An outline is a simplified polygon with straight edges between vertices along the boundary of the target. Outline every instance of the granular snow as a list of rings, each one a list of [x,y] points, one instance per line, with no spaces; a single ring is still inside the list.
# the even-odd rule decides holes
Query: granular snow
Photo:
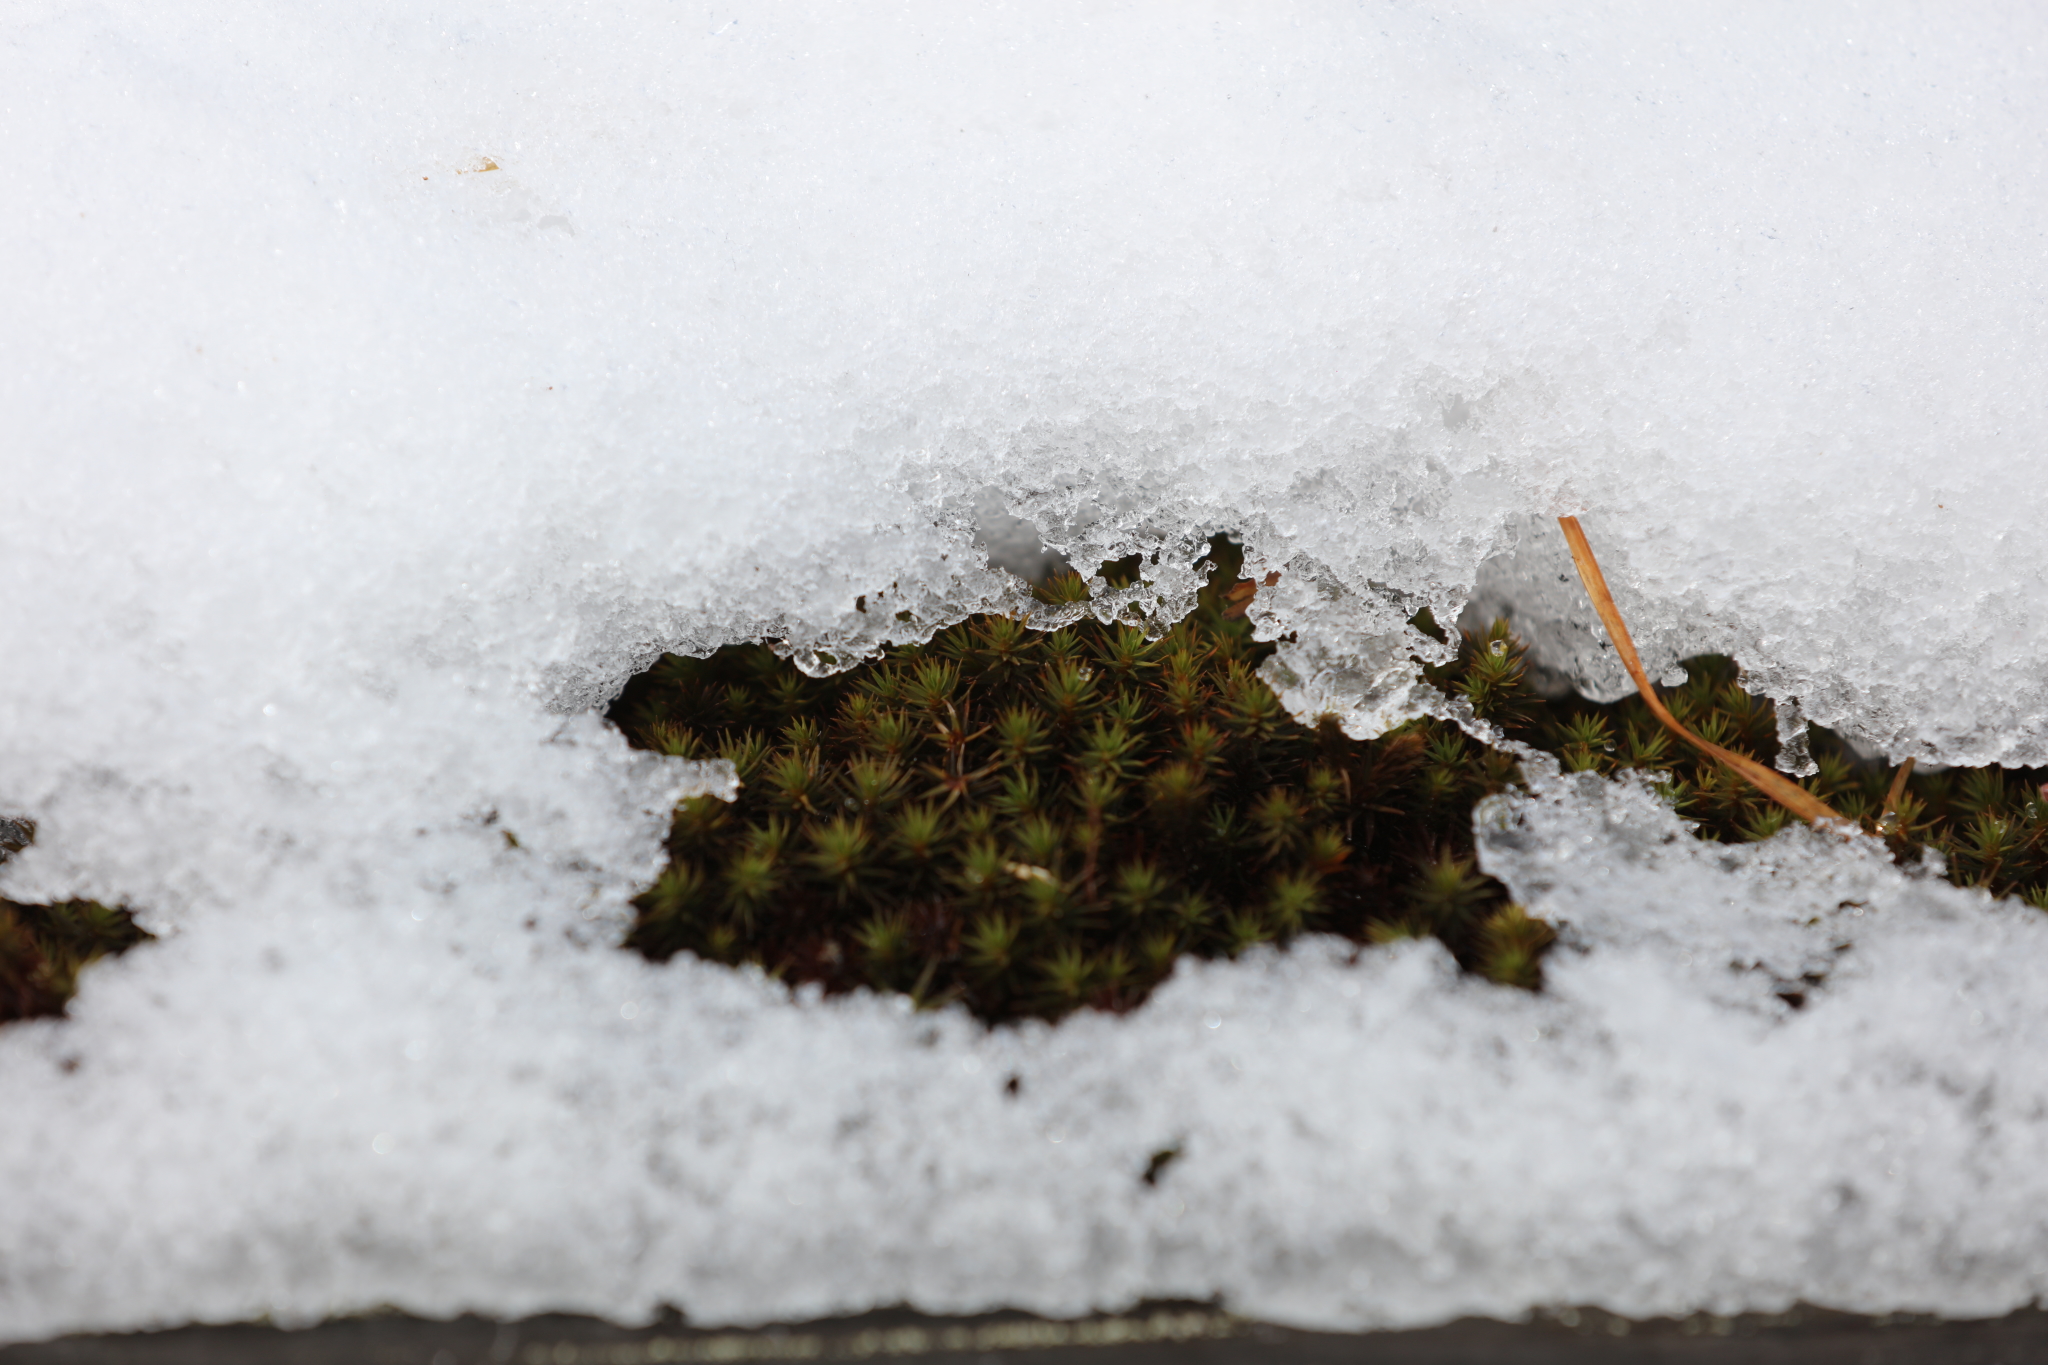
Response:
[[[0,1317],[10,1335],[271,1313],[288,1322],[385,1303],[423,1314],[567,1308],[638,1319],[671,1302],[702,1323],[797,1318],[906,1301],[940,1312],[1008,1304],[1063,1314],[1154,1297],[1218,1297],[1235,1312],[1331,1327],[1409,1324],[1589,1300],[1630,1315],[1778,1307],[1799,1299],[1857,1309],[1997,1313],[2048,1292],[2048,1178],[2038,1160],[2048,1099],[2048,1026],[2034,997],[2048,960],[2048,917],[1891,866],[1876,845],[1800,830],[1742,849],[1698,843],[1643,784],[1572,776],[1481,809],[1483,861],[1566,932],[1539,996],[1466,977],[1429,941],[1363,950],[1326,938],[1220,965],[1188,963],[1137,1013],[987,1031],[957,1010],[917,1015],[899,998],[818,998],[684,957],[668,965],[522,928],[494,910],[548,883],[520,853],[482,853],[455,892],[415,889],[405,910],[255,915],[235,933],[190,933],[100,967],[68,1021],[11,1026],[0,1053],[0,1165],[11,1193],[0,1229]],[[1183,1153],[1148,1187],[1149,1155],[1170,1146]]]
[[[1784,1299],[1990,1310],[2038,1293],[2034,1022],[2021,1006],[2032,922],[1873,867],[1896,906],[1798,1015],[1664,960],[1673,945],[1589,937],[1537,1000],[1454,979],[1429,947],[1192,968],[1139,1015],[987,1036],[869,999],[790,1005],[763,982],[613,951],[677,792],[718,777],[629,751],[592,713],[657,653],[772,635],[814,669],[1019,598],[987,554],[1034,531],[1078,566],[1141,551],[1160,618],[1186,603],[1206,536],[1236,531],[1263,589],[1252,607],[1287,700],[1368,733],[1413,712],[1417,607],[1454,621],[1489,559],[1579,511],[1649,657],[1730,651],[1757,688],[1895,758],[2048,761],[2042,484],[2044,20],[2032,6],[1362,7],[1350,10],[451,4],[276,8],[34,0],[0,18],[0,658],[0,815],[36,818],[38,843],[0,872],[7,896],[119,900],[168,937],[89,973],[71,1019],[0,1032],[0,1332],[361,1307],[650,1309],[741,1319],[884,1301],[1077,1308],[1146,1293],[1207,1293],[1308,1322],[1394,1321],[1584,1297],[1628,1309]],[[1776,873],[1659,853],[1673,897],[1804,906],[1857,855],[1793,842]],[[1561,619],[1555,666],[1597,687],[1606,667],[1534,570],[1488,586],[1530,621]],[[1582,927],[1601,883],[1596,819],[1541,907]],[[1146,1153],[1183,1136],[1189,1153],[1156,1192],[1135,1184]]]

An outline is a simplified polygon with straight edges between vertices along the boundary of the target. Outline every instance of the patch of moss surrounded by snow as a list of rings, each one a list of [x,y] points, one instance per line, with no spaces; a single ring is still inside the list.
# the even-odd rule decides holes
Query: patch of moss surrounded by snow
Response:
[[[0,898],[0,1024],[16,1019],[59,1014],[75,992],[79,973],[94,960],[121,952],[152,935],[138,927],[125,909],[108,907],[95,901],[75,900],[50,904],[24,904]],[[34,839],[34,825],[29,821],[0,819],[0,863],[22,850]]]
[[[1217,958],[1315,930],[1366,940],[1434,934],[1468,967],[1504,982],[1535,986],[1549,928],[1528,918],[1472,863],[1470,806],[1513,779],[1513,760],[1431,722],[1370,742],[1351,741],[1331,719],[1308,727],[1291,718],[1255,670],[1273,647],[1253,641],[1231,547],[1220,541],[1196,612],[1159,637],[1079,611],[1090,590],[1078,576],[1057,577],[1039,589],[1059,626],[1046,632],[1011,616],[978,616],[839,676],[812,680],[762,646],[725,650],[703,660],[667,657],[629,687],[612,713],[635,743],[679,756],[730,758],[743,781],[738,801],[688,800],[676,809],[667,871],[640,900],[631,944],[657,959],[685,949],[718,961],[757,963],[790,982],[902,990],[929,1004],[960,999],[984,1019],[1062,1015],[1082,1004],[1121,1010],[1142,1001],[1184,953]],[[1136,566],[1104,565],[1104,583],[1117,588]]]
[[[985,1020],[1134,1007],[1188,954],[1214,958],[1321,930],[1364,942],[1433,935],[1467,968],[1502,983],[1535,988],[1552,934],[1473,864],[1470,811],[1477,800],[1521,783],[1515,760],[1443,719],[1418,719],[1373,742],[1349,740],[1330,717],[1308,726],[1291,719],[1254,669],[1273,649],[1250,638],[1233,546],[1218,537],[1198,610],[1161,637],[1071,611],[1049,632],[1005,616],[978,616],[839,676],[813,680],[763,646],[728,648],[704,660],[668,656],[634,681],[611,713],[635,744],[680,756],[732,759],[744,784],[736,804],[695,797],[676,808],[667,869],[639,900],[630,945],[660,961],[684,949],[718,962],[756,964],[788,982],[904,991],[926,1005],[962,1001]],[[1552,754],[1566,771],[1658,773],[1659,790],[1703,840],[1761,841],[1791,817],[1742,778],[1681,744],[1635,696],[1614,704],[1539,697],[1527,684],[1522,643],[1499,621],[1425,676],[1502,734]],[[1936,853],[1953,881],[2048,905],[2048,809],[2039,772],[1987,768],[1918,774],[1887,816],[1888,771],[1816,729],[1808,789],[1882,835],[1900,858]],[[1732,660],[1704,656],[1664,696],[1675,715],[1711,741],[1769,763],[1780,738],[1772,702],[1744,691]],[[1038,589],[1054,609],[1087,602],[1089,585],[1069,574]],[[1136,566],[1107,564],[1101,581],[1116,589]]]

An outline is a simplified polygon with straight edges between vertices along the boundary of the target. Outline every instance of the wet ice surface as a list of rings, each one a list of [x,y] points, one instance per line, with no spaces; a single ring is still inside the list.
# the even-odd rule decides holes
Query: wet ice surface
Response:
[[[1078,566],[1142,551],[1159,619],[1185,606],[1208,534],[1242,534],[1264,634],[1294,633],[1272,675],[1292,705],[1371,731],[1413,709],[1414,609],[1454,620],[1496,551],[1541,556],[1553,513],[1579,511],[1654,666],[1702,647],[1735,653],[1755,685],[1873,747],[1953,761],[2048,759],[2040,481],[2042,20],[2032,12],[1871,6],[1689,16],[1397,8],[1290,21],[1091,11],[1053,18],[621,6],[576,20],[522,4],[362,5],[328,14],[49,1],[0,19],[0,177],[17,209],[0,222],[0,657],[0,814],[39,822],[0,893],[124,901],[166,939],[90,975],[72,1021],[0,1033],[0,1322],[8,1330],[338,1306],[686,1308],[741,1317],[917,1295],[926,1307],[1229,1288],[1249,1307],[1344,1322],[1557,1296],[1659,1304],[1838,1285],[1834,1300],[2013,1303],[2032,1186],[2003,1153],[2027,1146],[2027,1016],[1987,1003],[1837,1073],[1826,1023],[1863,996],[1952,1001],[1980,941],[2030,962],[2021,921],[1961,910],[1918,963],[1857,947],[1804,1013],[1773,1023],[1762,973],[1648,992],[1669,945],[1594,946],[1540,1003],[1449,980],[1429,949],[1194,971],[1139,1017],[980,1042],[985,1065],[1037,1068],[1014,1107],[965,1072],[967,1026],[901,1019],[874,1001],[792,1008],[725,974],[611,950],[686,770],[627,750],[590,712],[658,651],[774,634],[814,668],[1020,598],[987,557],[1034,554],[1021,522]],[[1719,1131],[1765,1166],[1783,1121],[1781,1197],[1776,1241],[1702,1230],[1694,1143]],[[1848,1128],[1912,1111],[1925,1092],[1929,1159],[1882,1178],[1870,1148],[1821,1149],[1787,1118],[1807,1094]],[[1485,584],[1530,624],[1556,619],[1559,666],[1611,687],[1596,639],[1536,569]],[[1671,1047],[1726,1046],[1747,1068],[1658,1066],[1591,1022],[1623,1009],[1684,1014]],[[1185,1126],[1194,1134],[1174,1202],[1128,1189],[1129,1164]],[[1564,1012],[1530,1055],[1551,1086],[1496,1105],[1523,1022]],[[1569,1099],[1541,1181],[1502,1159]],[[1672,863],[1688,897],[1776,881]],[[1943,1128],[1947,1085],[1992,1117]],[[1615,1163],[1581,1169],[1613,1109]]]

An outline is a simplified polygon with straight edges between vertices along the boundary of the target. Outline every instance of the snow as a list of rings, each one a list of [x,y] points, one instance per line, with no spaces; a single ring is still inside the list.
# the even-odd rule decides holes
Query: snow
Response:
[[[1159,617],[1185,603],[1208,534],[1241,534],[1266,635],[1292,634],[1273,675],[1291,704],[1369,733],[1413,711],[1414,609],[1452,620],[1476,592],[1511,609],[1560,672],[1612,691],[1615,671],[1557,569],[1548,516],[1580,512],[1653,671],[1700,647],[1735,653],[1755,686],[1892,757],[2048,762],[2041,504],[2043,21],[2030,7],[1324,9],[566,6],[366,3],[338,11],[35,0],[0,18],[0,582],[0,815],[35,818],[37,845],[0,869],[0,894],[121,900],[167,938],[90,973],[70,1020],[0,1030],[0,1333],[400,1303],[426,1310],[683,1306],[708,1321],[886,1302],[1076,1308],[1145,1293],[1211,1292],[1304,1322],[1389,1322],[1572,1297],[1624,1307],[1815,1299],[1992,1309],[2031,1297],[2031,1022],[2016,993],[2036,946],[2026,918],[1792,839],[1768,872],[1676,846],[1598,865],[1599,819],[1574,857],[1507,876],[1586,936],[1538,1001],[1451,979],[1433,949],[1292,955],[1188,971],[1137,1017],[992,1036],[867,1000],[792,1004],[764,985],[686,962],[656,969],[612,948],[676,794],[723,778],[628,750],[592,713],[656,652],[773,635],[814,669],[1019,597],[988,554],[1024,564],[1044,546],[1081,566],[1143,550]],[[1666,960],[1685,943],[1795,963],[1817,952],[1768,910],[1860,876],[1884,905],[1804,1012]],[[1134,1186],[1130,1163],[1184,1132],[1189,1154],[1157,1192]],[[1626,863],[1643,902],[1630,930],[1597,873]],[[1025,1096],[1003,1102],[989,1078],[1022,1066]]]
[[[1365,950],[1321,939],[1233,964],[1187,965],[1136,1014],[989,1032],[956,1011],[926,1016],[876,996],[793,1001],[762,980],[682,958],[667,967],[537,934],[476,932],[492,906],[533,886],[518,857],[498,857],[429,915],[258,916],[238,934],[188,934],[102,967],[68,1022],[10,1026],[0,1076],[13,1104],[0,1143],[11,1198],[0,1232],[0,1317],[13,1335],[271,1312],[288,1322],[383,1302],[425,1314],[571,1307],[633,1319],[671,1301],[705,1322],[798,1318],[908,1300],[938,1312],[1007,1303],[1063,1314],[1156,1296],[1221,1297],[1236,1312],[1330,1327],[1396,1325],[1590,1300],[1630,1314],[1782,1307],[1798,1298],[1858,1309],[1998,1313],[2048,1290],[2048,1180],[2037,1158],[2048,1091],[2048,1029],[2032,985],[2048,967],[2048,917],[1890,864],[1875,845],[1799,830],[1757,847],[1696,842],[1643,783],[1562,777],[1480,811],[1483,859],[1536,909],[1567,924],[1540,997],[1461,977],[1433,942]],[[1826,976],[1796,1011],[1774,992],[1810,972]],[[1152,1152],[1181,1148],[1154,1188],[1141,1182]]]

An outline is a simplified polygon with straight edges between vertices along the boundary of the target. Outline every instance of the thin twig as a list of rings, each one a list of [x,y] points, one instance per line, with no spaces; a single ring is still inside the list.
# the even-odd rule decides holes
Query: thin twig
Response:
[[[1581,579],[1625,666],[1647,706],[1664,725],[1690,745],[1738,773],[1771,798],[1805,820],[1841,821],[1845,818],[1800,785],[1756,761],[1703,739],[1678,721],[1655,692],[1587,540],[1575,517],[1566,516],[1559,519]]]

